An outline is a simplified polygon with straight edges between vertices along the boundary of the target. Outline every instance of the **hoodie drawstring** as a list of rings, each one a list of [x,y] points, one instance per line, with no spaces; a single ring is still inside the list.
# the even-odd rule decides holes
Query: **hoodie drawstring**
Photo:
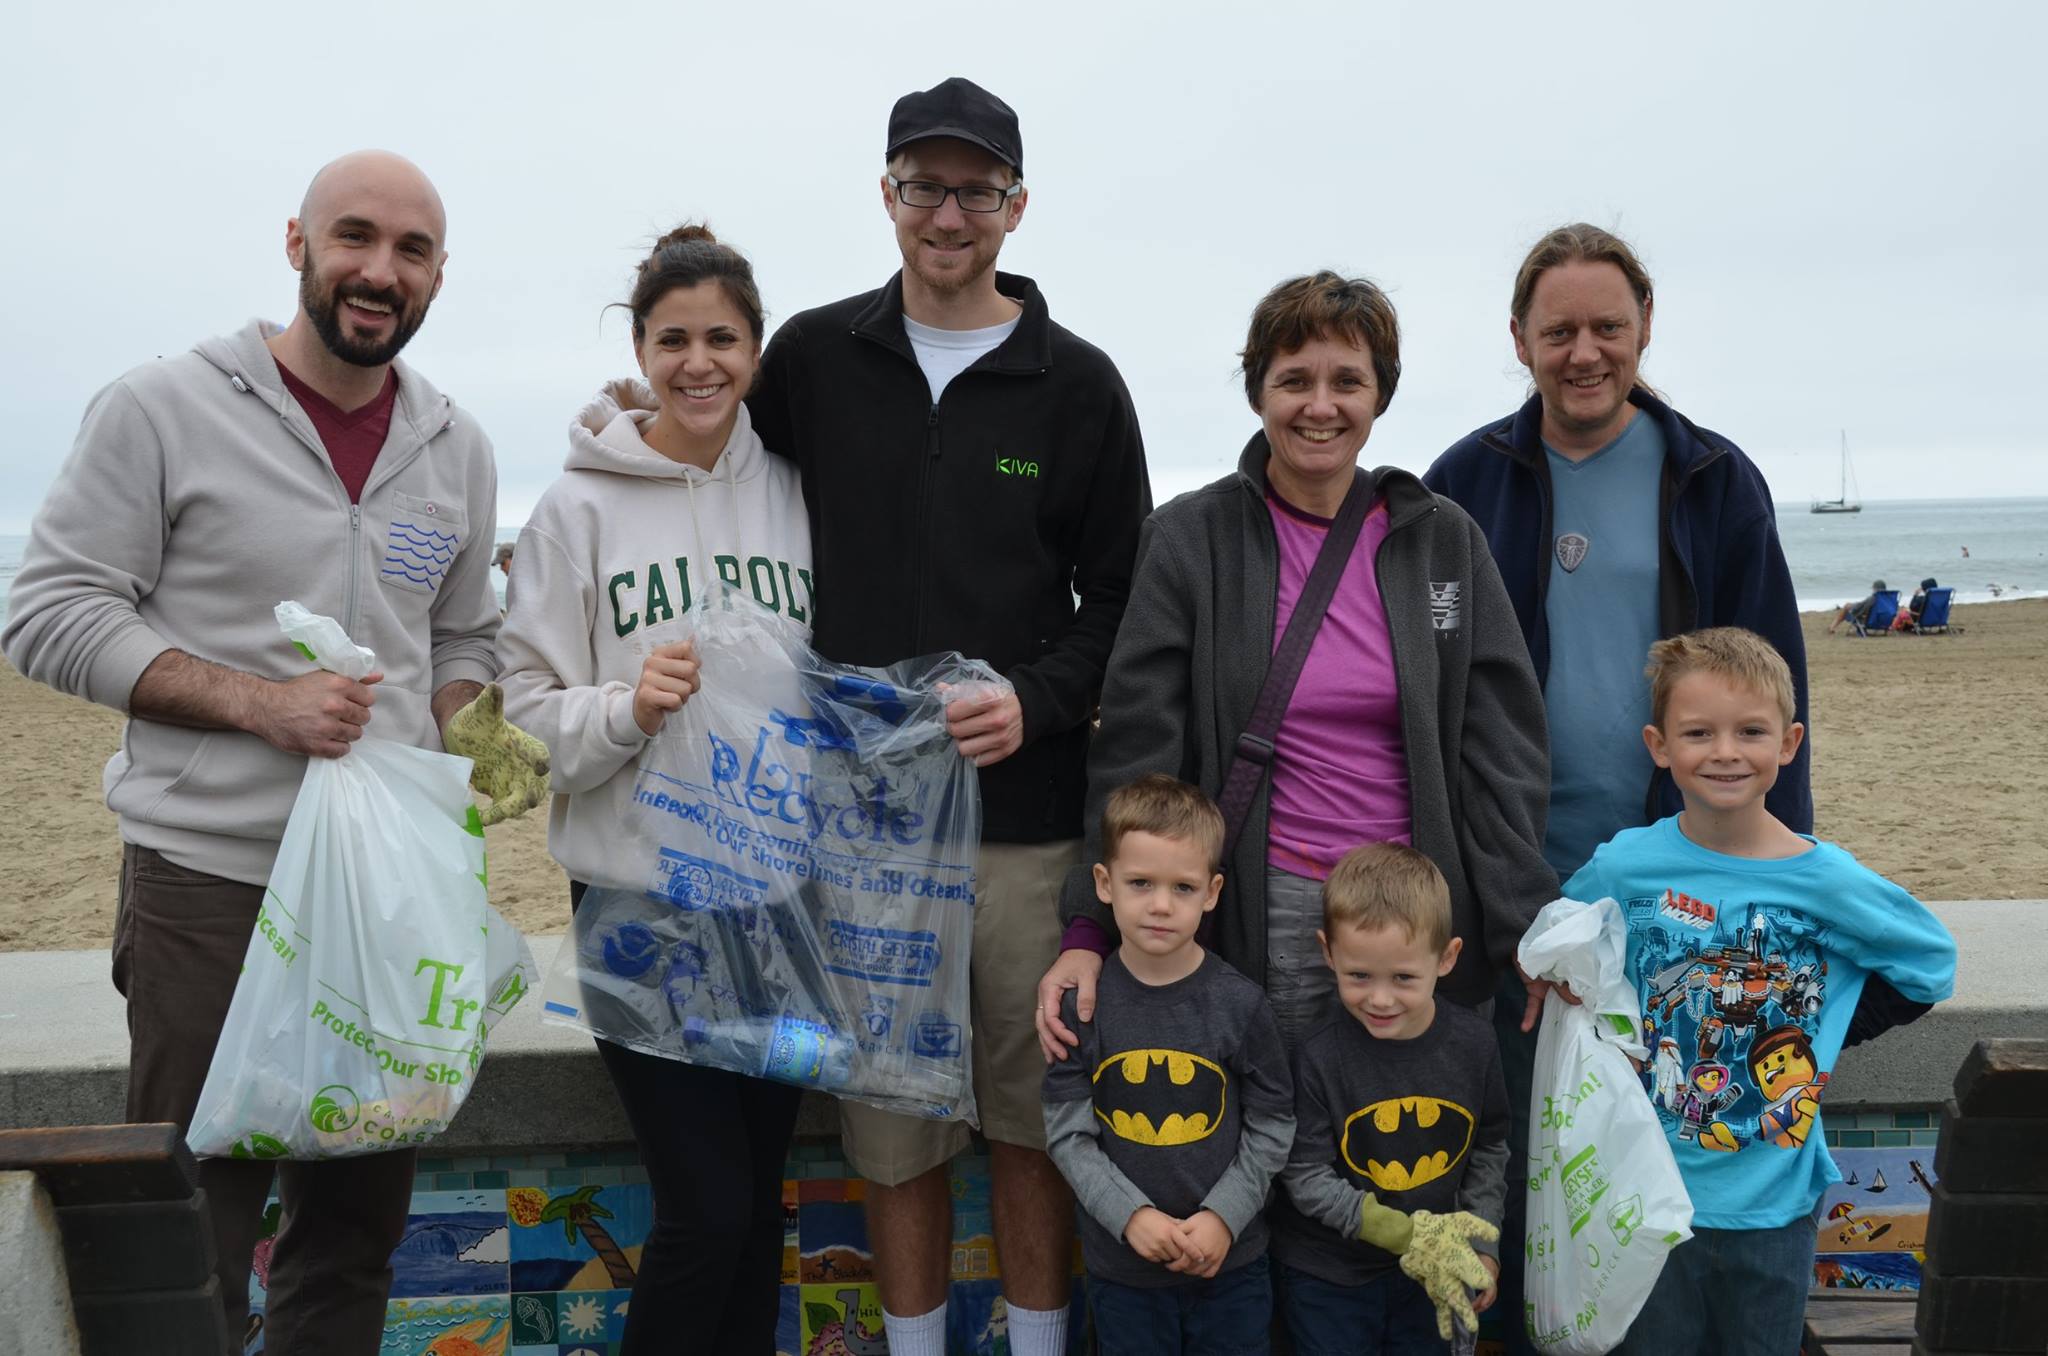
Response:
[[[738,490],[734,456],[727,452],[721,454],[720,460],[726,466],[729,502],[735,551],[743,568],[747,557],[741,532],[741,517],[738,512]],[[688,488],[693,529],[699,559],[712,567],[705,583],[706,588],[717,576],[714,562],[704,550],[702,529],[697,510],[696,476],[686,474],[683,478]]]

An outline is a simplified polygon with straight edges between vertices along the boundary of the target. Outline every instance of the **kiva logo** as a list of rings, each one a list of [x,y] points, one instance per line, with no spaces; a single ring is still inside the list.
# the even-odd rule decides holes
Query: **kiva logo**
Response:
[[[1000,474],[1029,478],[1037,478],[1041,475],[1038,462],[1012,457],[1003,457],[997,459],[996,468]]]

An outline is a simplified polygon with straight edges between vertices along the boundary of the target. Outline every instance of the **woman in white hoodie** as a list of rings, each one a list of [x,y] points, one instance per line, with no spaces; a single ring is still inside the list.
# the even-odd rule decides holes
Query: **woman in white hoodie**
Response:
[[[508,718],[548,744],[554,769],[549,848],[571,878],[572,905],[614,855],[643,747],[699,685],[692,643],[649,644],[646,631],[681,616],[721,582],[739,587],[808,632],[811,606],[810,541],[805,508],[793,464],[767,454],[743,404],[761,357],[763,310],[749,263],[702,226],[687,225],[665,235],[638,269],[628,306],[641,379],[609,382],[572,422],[565,472],[544,495],[517,540],[509,591],[514,602],[497,639]],[[772,1353],[783,1240],[781,1180],[800,1094],[794,1087],[641,1053],[601,1039],[597,1046],[630,1120],[654,1193],[654,1222],[637,1272],[621,1352],[671,1351],[687,1332],[694,1350]]]

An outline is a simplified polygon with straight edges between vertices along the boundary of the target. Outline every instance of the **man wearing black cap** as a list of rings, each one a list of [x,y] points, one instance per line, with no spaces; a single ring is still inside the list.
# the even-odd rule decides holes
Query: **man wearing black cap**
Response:
[[[792,317],[769,343],[749,407],[767,448],[798,462],[809,507],[817,581],[814,644],[831,659],[873,665],[947,649],[986,659],[1010,680],[1015,694],[953,704],[950,731],[980,769],[984,824],[973,929],[971,1052],[976,1100],[992,1158],[994,1222],[1013,1354],[1063,1353],[1073,1199],[1046,1154],[1039,1089],[1043,1070],[1033,1023],[1037,980],[1061,949],[1056,901],[1065,872],[1079,861],[1088,731],[1126,596],[1140,526],[1151,500],[1131,398],[1109,358],[1053,321],[1034,281],[994,270],[1005,237],[1019,226],[1027,204],[1018,119],[1006,103],[959,77],[898,100],[890,117],[881,190],[904,267],[882,288]],[[892,1356],[938,1356],[943,1350],[951,1232],[947,1161],[969,1142],[965,1125],[889,1115],[842,1102],[846,1156],[869,1183],[867,1212]]]

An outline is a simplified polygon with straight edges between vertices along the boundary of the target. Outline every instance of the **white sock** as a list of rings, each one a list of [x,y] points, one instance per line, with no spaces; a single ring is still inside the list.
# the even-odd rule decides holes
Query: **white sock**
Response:
[[[1067,1327],[1069,1310],[1065,1307],[1043,1310],[1025,1308],[1006,1299],[1008,1340],[1011,1356],[1065,1356],[1067,1348]]]
[[[883,1316],[889,1356],[945,1356],[945,1331],[946,1305],[942,1304],[929,1313],[913,1317],[901,1317],[884,1309]]]

